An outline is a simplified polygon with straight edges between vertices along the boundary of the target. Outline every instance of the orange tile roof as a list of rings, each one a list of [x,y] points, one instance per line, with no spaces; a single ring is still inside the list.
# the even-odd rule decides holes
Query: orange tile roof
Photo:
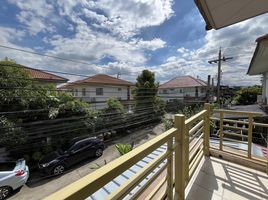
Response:
[[[207,85],[205,81],[198,79],[194,78],[191,76],[180,76],[182,77],[177,77],[159,86],[161,87],[158,88],[162,89],[171,88],[178,88],[195,87],[203,87]]]
[[[29,76],[34,79],[43,81],[54,82],[66,82],[69,80],[60,76],[58,76],[54,74],[49,73],[41,70],[28,67],[20,65],[20,66],[24,68],[27,73],[29,73]]]
[[[126,86],[134,86],[135,84],[131,82],[116,78],[108,75],[102,74],[98,74],[91,77],[81,80],[76,81],[68,84],[62,87],[63,88],[69,88],[75,85],[95,85],[109,85]]]

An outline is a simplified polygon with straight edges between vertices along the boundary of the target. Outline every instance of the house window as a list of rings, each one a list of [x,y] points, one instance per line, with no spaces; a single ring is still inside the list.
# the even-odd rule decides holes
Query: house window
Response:
[[[86,96],[86,88],[82,88],[82,96]]]
[[[163,91],[163,94],[167,94],[167,90],[165,88]]]
[[[123,88],[118,88],[118,91],[121,91],[122,89]]]
[[[74,92],[74,90],[72,88],[70,91],[73,97],[75,95]]]
[[[180,89],[180,93],[183,93],[183,89]]]
[[[78,89],[75,89],[75,95],[73,96],[78,96]]]
[[[96,95],[103,95],[103,88],[96,88]]]

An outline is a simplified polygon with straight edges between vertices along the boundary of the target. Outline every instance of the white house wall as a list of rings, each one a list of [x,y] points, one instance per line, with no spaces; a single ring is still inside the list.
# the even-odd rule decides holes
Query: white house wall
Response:
[[[87,102],[93,102],[91,101],[101,102],[106,101],[111,97],[116,98],[120,100],[128,100],[128,91],[126,86],[115,86],[99,85],[93,86],[81,85],[83,86],[78,86],[72,87],[73,91],[75,97],[81,98],[83,100]],[[96,88],[103,88],[103,95],[97,95],[96,92]],[[86,93],[84,97],[82,91],[84,87],[86,91]],[[75,90],[78,90],[77,94],[76,94]],[[131,97],[131,89],[130,91],[130,99]]]
[[[192,88],[173,88],[163,89],[159,89],[159,98],[160,96],[163,100],[168,101],[174,99],[181,99],[181,100],[185,97],[195,97],[196,93],[196,88],[194,87],[190,87]],[[198,87],[198,97],[204,97],[206,96],[206,92],[205,87]],[[165,91],[167,92],[164,92]]]

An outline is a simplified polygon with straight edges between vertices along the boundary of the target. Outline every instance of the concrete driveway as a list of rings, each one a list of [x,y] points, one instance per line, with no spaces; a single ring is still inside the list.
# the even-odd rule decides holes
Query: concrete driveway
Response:
[[[89,160],[79,164],[79,165],[74,166],[70,169],[64,174],[60,176],[56,177],[41,177],[37,174],[32,174],[31,178],[26,185],[22,187],[20,191],[16,191],[9,199],[30,200],[35,200],[42,199],[47,196],[66,186],[75,181],[92,172],[98,168],[98,166],[103,166],[107,161],[107,163],[115,159],[120,156],[118,152],[115,147],[115,144],[120,143],[130,143],[135,140],[135,147],[136,147],[142,144],[163,132],[163,124],[158,125],[143,129],[144,130],[135,131],[128,135],[117,139],[111,142],[105,150],[102,157],[95,159]]]

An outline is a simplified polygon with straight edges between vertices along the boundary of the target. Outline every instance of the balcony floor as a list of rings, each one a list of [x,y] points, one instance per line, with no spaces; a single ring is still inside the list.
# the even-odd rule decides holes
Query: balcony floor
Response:
[[[265,173],[257,171],[253,169],[249,168],[220,159],[213,157],[205,158],[203,160],[189,184],[186,191],[187,196],[186,199],[189,200],[234,200],[247,199],[253,200],[258,199],[268,199],[268,177]]]

